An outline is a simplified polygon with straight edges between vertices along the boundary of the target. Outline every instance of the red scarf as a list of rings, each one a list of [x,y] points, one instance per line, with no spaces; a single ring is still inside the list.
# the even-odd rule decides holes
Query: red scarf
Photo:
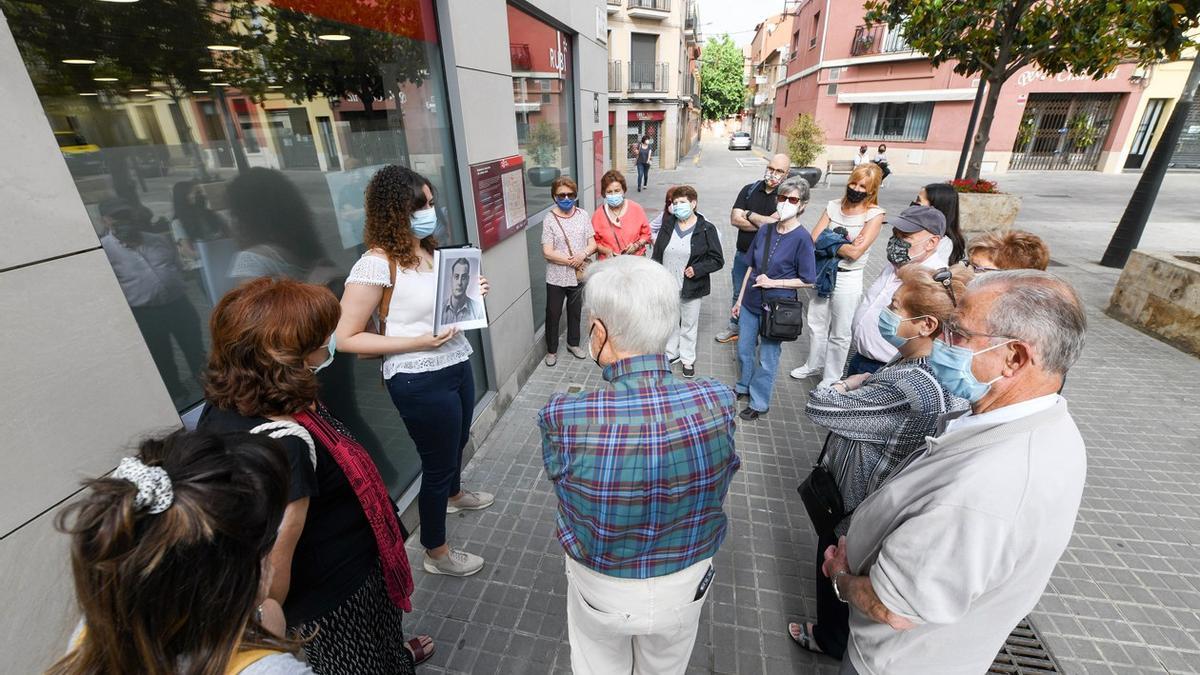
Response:
[[[374,534],[379,551],[384,579],[390,600],[399,608],[406,612],[412,612],[410,598],[414,589],[413,578],[395,506],[372,458],[358,442],[343,434],[319,415],[309,411],[302,411],[294,415],[297,422],[312,434],[314,438],[328,450],[344,473],[357,497]]]

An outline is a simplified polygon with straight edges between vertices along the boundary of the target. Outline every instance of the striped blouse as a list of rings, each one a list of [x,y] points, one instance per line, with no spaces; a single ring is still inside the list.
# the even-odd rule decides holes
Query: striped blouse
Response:
[[[967,409],[968,401],[950,395],[935,378],[926,358],[895,361],[868,378],[858,389],[844,393],[828,388],[819,388],[811,392],[805,412],[811,421],[828,429],[831,433],[824,464],[834,475],[840,488],[846,511],[851,511],[869,495],[883,485],[911,454],[923,446],[927,436],[934,433],[939,417],[948,412]],[[848,530],[851,519],[848,515],[835,530],[841,536]]]

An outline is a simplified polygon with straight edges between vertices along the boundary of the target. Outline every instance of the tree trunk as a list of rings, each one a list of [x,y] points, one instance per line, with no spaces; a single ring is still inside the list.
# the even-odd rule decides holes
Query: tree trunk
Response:
[[[987,144],[990,138],[990,128],[993,122],[1003,82],[1002,78],[992,75],[987,78],[987,89],[984,106],[974,141],[971,157],[964,178],[973,181],[979,178]]]
[[[173,92],[172,97],[174,105],[169,107],[173,123],[176,128],[176,132],[186,153],[192,157],[199,178],[203,183],[211,180],[200,149],[193,137],[189,126],[183,113],[182,108],[185,99],[180,95]]]
[[[1183,92],[1175,106],[1165,128],[1125,210],[1100,262],[1103,266],[1122,269],[1139,242],[1181,134],[1185,120],[1194,104],[1200,82],[1200,55],[1193,59],[1191,70]]]

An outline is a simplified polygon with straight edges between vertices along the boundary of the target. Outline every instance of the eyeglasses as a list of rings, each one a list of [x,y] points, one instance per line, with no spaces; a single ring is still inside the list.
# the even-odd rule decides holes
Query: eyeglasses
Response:
[[[946,290],[952,301],[952,305],[957,309],[957,302],[952,283],[953,277],[951,270],[947,267],[943,267],[935,272],[932,277],[934,281],[940,283]]]
[[[801,198],[798,196],[792,196],[776,195],[777,203],[781,203],[788,202],[794,205],[801,203]]]
[[[767,168],[765,173],[775,176],[781,176],[786,175],[787,171],[785,170],[780,170],[771,168]]]
[[[998,268],[982,266],[981,265],[971,264],[971,267],[975,273],[984,273],[988,272],[999,271]]]
[[[985,337],[991,339],[996,339],[1019,340],[1011,336],[985,333],[972,331],[963,327],[957,317],[949,317],[943,322],[945,335],[948,337],[949,344],[955,344],[979,337]]]

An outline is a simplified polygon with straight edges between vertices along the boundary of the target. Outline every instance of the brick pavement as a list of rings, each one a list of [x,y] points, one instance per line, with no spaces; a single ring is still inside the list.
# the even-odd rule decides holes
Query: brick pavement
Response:
[[[1102,314],[1117,273],[1093,265],[1108,238],[1079,234],[1111,232],[1114,201],[1087,197],[1103,182],[1105,195],[1127,194],[1133,182],[1129,176],[1023,174],[1001,178],[1010,187],[1069,194],[1074,198],[1026,196],[1027,227],[1050,240],[1058,271],[1078,285],[1087,303],[1090,329],[1085,356],[1070,375],[1065,393],[1089,447],[1089,478],[1074,537],[1032,619],[1066,673],[1199,673],[1200,657],[1200,447],[1200,362]],[[469,485],[497,492],[497,504],[487,511],[450,516],[450,540],[486,557],[488,564],[476,577],[457,579],[427,575],[420,568],[419,547],[411,548],[417,588],[405,630],[432,634],[439,649],[423,673],[569,673],[562,550],[554,538],[554,496],[543,474],[535,415],[550,394],[575,384],[594,389],[604,385],[593,362],[574,359],[563,349],[557,367],[538,367],[464,473]],[[688,673],[836,673],[835,662],[800,651],[784,633],[787,620],[812,615],[815,538],[795,490],[819,450],[820,432],[802,416],[803,401],[811,382],[790,381],[785,372],[803,359],[804,341],[786,346],[771,413],[755,423],[740,423],[736,437],[743,464],[728,494],[729,534],[716,560],[716,576]],[[738,166],[719,144],[709,142],[698,166],[687,161],[678,172],[655,172],[651,194],[658,195],[669,181],[695,183],[701,195],[700,210],[722,225],[737,187],[757,177],[762,169]],[[715,276],[713,293],[703,306],[698,354],[698,373],[732,383],[737,372],[732,348],[710,340],[725,320],[730,281],[724,272]],[[1171,177],[1147,236],[1154,242],[1181,242],[1200,250],[1194,217],[1175,200],[1190,198],[1179,175]],[[898,175],[884,192],[882,204],[890,210],[903,208],[926,178]],[[802,221],[811,226],[822,204],[841,190],[836,178],[833,187],[814,190],[813,207]],[[883,258],[881,245],[873,254],[867,277],[874,277]]]

